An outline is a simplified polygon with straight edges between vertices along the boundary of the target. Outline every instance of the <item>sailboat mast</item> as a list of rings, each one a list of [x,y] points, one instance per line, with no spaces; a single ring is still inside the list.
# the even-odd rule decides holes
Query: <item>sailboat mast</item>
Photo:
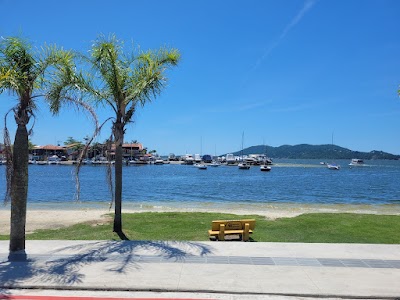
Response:
[[[241,153],[241,159],[243,162],[243,154],[244,140],[244,132],[242,132],[242,138]]]
[[[200,151],[200,155],[202,155],[202,135],[201,137],[201,142],[200,140],[201,144]]]

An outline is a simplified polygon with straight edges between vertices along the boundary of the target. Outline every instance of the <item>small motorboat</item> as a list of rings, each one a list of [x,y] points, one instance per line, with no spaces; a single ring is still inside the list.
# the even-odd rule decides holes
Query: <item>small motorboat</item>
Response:
[[[238,166],[239,169],[246,170],[250,169],[250,165],[249,165],[246,163],[239,163]]]
[[[331,170],[340,170],[340,166],[335,164],[327,164],[327,168]]]
[[[361,159],[352,159],[349,165],[350,166],[364,166],[364,161]]]
[[[208,165],[211,167],[219,167],[221,164],[218,162],[214,161],[210,164]]]
[[[165,162],[161,159],[157,159],[154,161],[154,165],[163,165],[164,163]]]
[[[207,168],[207,166],[205,164],[197,163],[193,165],[195,166],[195,167],[201,170],[206,170]]]
[[[261,165],[260,167],[260,171],[262,171],[266,172],[271,171],[271,167],[267,165]]]

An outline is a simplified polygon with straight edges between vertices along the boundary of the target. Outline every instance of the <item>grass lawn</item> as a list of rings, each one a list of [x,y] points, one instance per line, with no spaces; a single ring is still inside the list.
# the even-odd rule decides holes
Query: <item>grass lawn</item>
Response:
[[[207,231],[210,227],[211,221],[219,219],[237,219],[252,218],[256,219],[256,227],[252,239],[257,242],[298,242],[321,243],[367,243],[400,244],[400,216],[353,214],[320,213],[306,214],[293,218],[283,218],[272,221],[256,215],[241,215],[210,213],[153,213],[123,214],[123,226],[125,235],[132,240],[175,240],[208,241]],[[34,233],[26,235],[28,240],[49,240],[53,239],[70,240],[119,240],[118,236],[112,232],[112,222],[103,225],[79,224],[65,228],[54,230],[39,230]],[[2,241],[10,238],[5,235],[0,235]]]

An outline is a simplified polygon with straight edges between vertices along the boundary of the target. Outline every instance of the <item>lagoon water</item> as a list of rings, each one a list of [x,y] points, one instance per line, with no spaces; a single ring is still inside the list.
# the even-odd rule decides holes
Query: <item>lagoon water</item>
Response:
[[[166,165],[124,166],[123,173],[124,178],[123,195],[124,207],[143,209],[147,207],[215,208],[220,206],[231,207],[260,207],[268,205],[333,205],[377,206],[400,209],[400,161],[366,161],[364,167],[348,167],[349,160],[335,161],[343,167],[338,171],[330,170],[319,164],[319,160],[275,160],[271,172],[261,172],[258,167],[253,167],[249,170],[243,170],[230,166],[210,167],[206,170],[199,170],[193,166],[175,165]],[[76,206],[75,198],[74,166],[52,165],[39,166],[29,165],[29,191],[28,196],[29,206],[43,208],[56,209]],[[106,166],[82,166],[80,175],[81,181],[81,203],[88,207],[108,207],[111,197],[106,180]],[[0,166],[0,195],[4,196],[5,186],[5,166]]]

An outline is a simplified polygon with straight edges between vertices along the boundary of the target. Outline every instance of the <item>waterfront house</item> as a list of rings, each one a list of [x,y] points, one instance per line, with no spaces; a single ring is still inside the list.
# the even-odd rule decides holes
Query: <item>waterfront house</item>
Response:
[[[34,146],[33,149],[29,150],[30,158],[30,159],[35,160],[47,160],[49,156],[50,157],[55,155],[59,157],[60,158],[65,157],[67,156],[67,152],[65,147],[58,146],[52,145],[46,145],[44,146]]]
[[[125,143],[122,145],[123,159],[126,160],[138,159],[145,154],[143,152],[143,147],[141,143]],[[111,147],[111,151],[110,153],[111,159],[115,159],[115,150],[116,148],[114,143]]]

